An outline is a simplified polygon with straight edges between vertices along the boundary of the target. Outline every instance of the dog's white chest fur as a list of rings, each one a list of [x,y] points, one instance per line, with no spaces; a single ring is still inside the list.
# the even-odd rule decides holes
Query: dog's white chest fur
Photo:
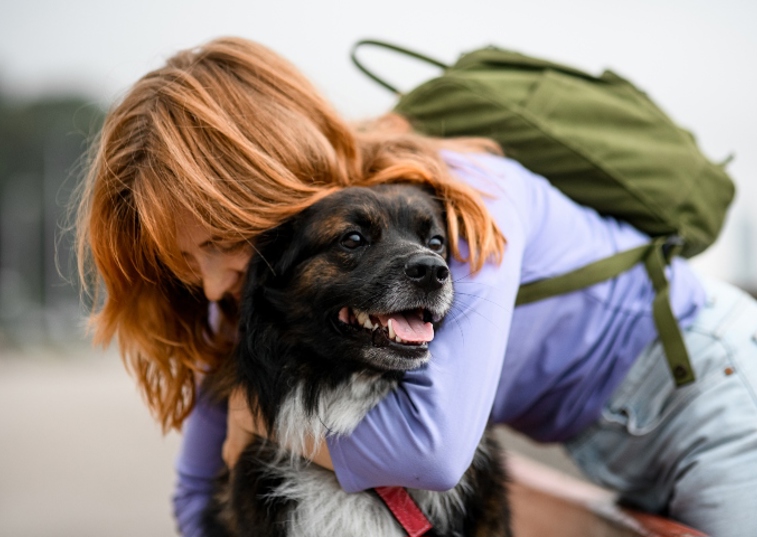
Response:
[[[404,533],[381,503],[367,493],[350,494],[341,489],[333,473],[312,465],[302,467],[278,468],[275,472],[284,477],[283,484],[274,491],[273,495],[295,501],[297,506],[289,513],[287,536],[292,537],[322,537],[327,535],[334,537],[372,536],[381,537],[402,537]]]
[[[296,388],[279,413],[277,435],[284,440],[280,445],[289,447],[289,453],[269,470],[281,478],[282,484],[271,492],[271,496],[295,501],[295,506],[289,515],[287,536],[295,537],[352,537],[359,535],[382,537],[399,537],[406,535],[386,507],[371,492],[347,493],[341,488],[333,472],[305,462],[298,454],[307,457],[306,449],[308,436],[319,438],[335,434],[349,434],[371,408],[396,386],[396,382],[365,375],[355,374],[352,381],[334,389],[320,393],[316,413],[309,413],[305,410],[302,385]],[[445,492],[410,490],[411,494],[423,511],[436,521],[437,529],[444,530],[450,525],[449,513],[462,509],[467,486],[464,479],[455,489]]]
[[[315,412],[307,412],[304,400],[304,389],[302,385],[297,386],[282,406],[278,416],[276,433],[281,445],[286,447],[290,452],[307,457],[312,454],[306,452],[308,438],[323,438],[327,436],[349,434],[369,411],[390,391],[396,387],[396,382],[377,377],[373,375],[355,374],[350,381],[335,388],[323,388],[317,399],[317,406]]]

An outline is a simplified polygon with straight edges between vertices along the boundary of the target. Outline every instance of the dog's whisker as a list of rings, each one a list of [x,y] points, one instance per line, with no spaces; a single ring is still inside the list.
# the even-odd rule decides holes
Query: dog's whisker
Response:
[[[446,318],[444,323],[451,324],[455,324],[459,332],[463,345],[465,345],[465,334],[462,323],[460,321],[460,317],[465,315],[464,313],[460,316],[455,316],[451,315]]]
[[[510,305],[504,304],[489,298],[476,294],[470,293],[456,292],[456,297],[472,297],[483,302],[496,306],[496,307],[504,310],[513,307]],[[465,303],[459,300],[459,303],[465,306],[470,306],[470,303]]]
[[[468,278],[470,278],[474,276],[474,272],[470,271],[472,272],[468,272],[460,277],[453,280],[453,283],[457,283],[458,282],[463,281]]]
[[[494,288],[494,285],[475,280],[466,280],[461,279],[457,280],[453,280],[453,285],[457,286],[464,285],[474,285],[483,287],[488,288]]]
[[[326,432],[326,436],[330,436],[334,434],[335,434],[333,428],[325,423],[319,413],[316,417],[323,427],[323,428]]]
[[[479,319],[486,322],[492,329],[497,329],[501,328],[501,324],[488,317],[482,313],[474,309],[467,309],[463,310],[459,310],[451,313],[446,317],[445,323],[454,321],[461,325],[472,322],[469,319]]]
[[[461,321],[474,314],[477,318],[487,322],[491,326],[497,329],[500,325],[476,310],[469,309],[460,312],[456,315],[450,314],[446,320],[458,322],[462,325]]]

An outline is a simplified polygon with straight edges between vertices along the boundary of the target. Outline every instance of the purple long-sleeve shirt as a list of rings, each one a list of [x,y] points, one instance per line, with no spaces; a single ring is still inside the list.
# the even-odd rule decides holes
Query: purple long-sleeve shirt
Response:
[[[582,290],[513,308],[519,284],[558,275],[650,240],[632,227],[575,204],[543,179],[509,159],[485,155],[464,155],[445,152],[444,157],[457,177],[487,194],[483,200],[506,238],[507,248],[501,265],[489,263],[473,276],[467,264],[451,261],[456,297],[454,307],[430,345],[432,359],[426,367],[407,373],[401,385],[368,414],[351,435],[327,438],[338,481],[346,491],[357,491],[385,484],[443,491],[455,485],[471,461],[487,422],[506,423],[537,440],[554,442],[569,439],[592,423],[641,350],[657,335],[650,310],[654,293],[643,266],[638,266],[612,280]],[[207,501],[212,479],[222,464],[220,452],[225,433],[225,411],[201,400],[187,421],[182,450],[177,465],[178,483],[173,505],[183,536],[200,536],[199,515]],[[677,259],[669,270],[672,308],[683,325],[690,323],[704,300],[702,287],[685,262]]]

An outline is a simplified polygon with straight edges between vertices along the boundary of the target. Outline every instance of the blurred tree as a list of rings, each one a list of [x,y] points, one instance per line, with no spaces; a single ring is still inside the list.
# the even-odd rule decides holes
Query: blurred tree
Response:
[[[84,171],[84,157],[89,142],[99,130],[104,113],[98,105],[82,97],[57,96],[26,102],[12,100],[0,94],[0,339],[17,344],[39,341],[52,341],[81,337],[76,325],[79,318],[79,294],[73,269],[72,238],[69,233],[63,233],[72,192],[80,181]]]

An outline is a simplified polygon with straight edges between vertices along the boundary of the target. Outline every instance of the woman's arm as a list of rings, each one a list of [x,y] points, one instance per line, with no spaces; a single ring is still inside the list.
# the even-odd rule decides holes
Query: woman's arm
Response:
[[[213,491],[214,481],[224,465],[221,455],[221,449],[226,436],[227,413],[225,405],[215,405],[200,395],[192,412],[184,423],[181,451],[176,463],[177,481],[173,497],[174,514],[180,534],[184,537],[202,537],[202,517]]]

